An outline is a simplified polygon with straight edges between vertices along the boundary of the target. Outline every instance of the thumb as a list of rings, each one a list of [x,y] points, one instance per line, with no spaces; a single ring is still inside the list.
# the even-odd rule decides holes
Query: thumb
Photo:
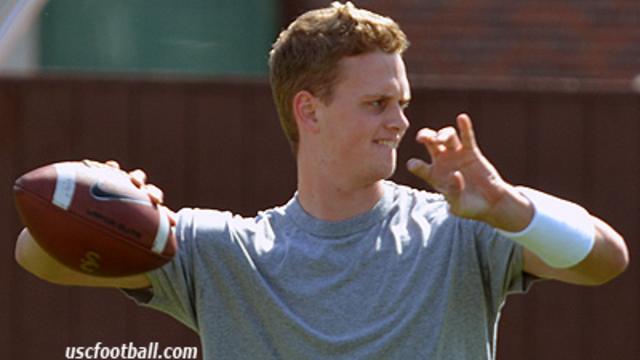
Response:
[[[407,161],[407,169],[413,174],[417,176],[428,183],[430,183],[431,177],[431,166],[422,160],[415,158],[413,158]]]

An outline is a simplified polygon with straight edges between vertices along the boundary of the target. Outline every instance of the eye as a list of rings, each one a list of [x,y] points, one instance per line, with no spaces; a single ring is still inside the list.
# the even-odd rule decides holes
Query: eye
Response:
[[[383,109],[386,107],[387,101],[386,99],[376,99],[378,100],[371,101],[370,104],[373,107],[377,109]]]
[[[400,105],[401,109],[405,110],[406,109],[409,107],[410,103],[409,101],[404,101],[400,103]]]

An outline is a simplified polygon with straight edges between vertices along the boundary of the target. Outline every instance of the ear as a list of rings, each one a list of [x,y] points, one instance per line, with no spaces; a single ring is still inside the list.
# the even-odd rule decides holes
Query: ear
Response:
[[[299,131],[306,131],[316,133],[319,129],[316,114],[316,107],[318,102],[316,97],[306,90],[301,90],[293,97],[293,106],[294,114]]]

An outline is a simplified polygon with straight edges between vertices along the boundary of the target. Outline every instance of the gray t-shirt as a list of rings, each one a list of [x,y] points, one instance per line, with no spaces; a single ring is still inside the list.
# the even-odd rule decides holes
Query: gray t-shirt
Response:
[[[344,221],[330,222],[318,220],[304,211],[295,197],[286,204],[260,213],[254,218],[245,218],[214,210],[181,209],[176,231],[180,244],[179,254],[164,267],[149,273],[153,293],[147,305],[170,314],[199,334],[206,359],[494,359],[498,315],[507,293],[526,291],[531,279],[522,272],[522,249],[485,224],[452,216],[441,196],[387,182],[383,198],[369,212]]]

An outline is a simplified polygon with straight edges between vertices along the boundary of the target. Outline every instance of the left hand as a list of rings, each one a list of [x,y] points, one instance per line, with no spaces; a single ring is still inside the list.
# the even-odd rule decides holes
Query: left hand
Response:
[[[437,131],[425,127],[419,131],[416,138],[418,142],[424,145],[431,158],[430,164],[418,159],[412,159],[408,161],[407,165],[410,172],[424,180],[437,191],[443,194],[449,204],[451,212],[458,216],[479,220],[492,223],[493,217],[497,215],[497,207],[504,195],[510,192],[511,186],[505,183],[491,163],[484,157],[477,145],[471,120],[467,114],[461,114],[456,117],[459,135],[453,127],[446,127]]]
[[[524,229],[530,222],[534,213],[533,205],[511,185],[501,179],[497,171],[481,152],[476,143],[470,118],[465,113],[457,116],[457,124],[460,136],[452,126],[436,131],[426,128],[420,130],[417,135],[417,142],[424,144],[431,157],[430,165],[419,159],[410,159],[407,166],[411,172],[421,178],[444,195],[449,204],[451,212],[456,215],[485,222],[496,228],[514,232]],[[628,265],[629,259],[628,250],[622,236],[600,219],[594,218],[596,233],[595,244],[589,255],[578,264],[568,269],[552,268],[526,247],[523,252],[524,271],[542,278],[548,278],[570,283],[590,285],[601,284],[610,280],[622,272]]]

